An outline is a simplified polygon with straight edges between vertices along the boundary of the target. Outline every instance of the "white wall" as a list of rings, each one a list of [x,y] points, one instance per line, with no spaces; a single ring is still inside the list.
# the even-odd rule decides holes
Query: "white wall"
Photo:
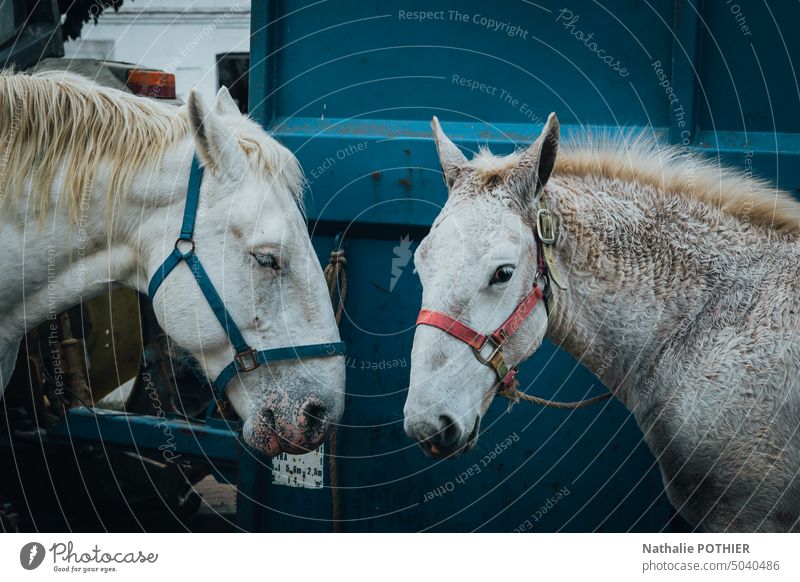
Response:
[[[250,1],[244,0],[126,0],[117,14],[110,10],[101,16],[97,25],[90,22],[84,25],[81,38],[65,44],[66,58],[102,58],[130,62],[143,66],[159,68],[176,74],[177,95],[184,100],[191,87],[197,86],[206,100],[212,100],[217,89],[216,54],[230,52],[249,52]]]

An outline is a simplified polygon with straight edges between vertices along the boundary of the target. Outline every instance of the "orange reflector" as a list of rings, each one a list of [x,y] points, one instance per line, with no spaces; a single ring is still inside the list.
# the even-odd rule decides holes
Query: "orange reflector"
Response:
[[[158,99],[175,99],[176,95],[175,86],[175,75],[164,71],[132,69],[128,71],[127,85],[133,93],[140,95]]]

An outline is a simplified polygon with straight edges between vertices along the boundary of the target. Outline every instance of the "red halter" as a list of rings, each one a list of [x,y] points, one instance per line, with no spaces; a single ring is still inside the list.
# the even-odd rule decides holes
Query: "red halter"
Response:
[[[443,313],[422,309],[418,315],[417,325],[428,325],[442,330],[472,347],[475,356],[483,364],[492,368],[498,379],[498,394],[506,390],[513,384],[517,371],[517,367],[509,368],[504,358],[502,348],[511,335],[522,325],[539,301],[543,299],[546,292],[550,292],[550,281],[548,265],[544,257],[544,243],[551,245],[554,241],[554,233],[547,209],[541,209],[537,216],[537,227],[534,233],[537,246],[537,269],[532,290],[520,303],[504,323],[489,335],[481,334],[453,318]],[[537,283],[541,277],[546,282],[544,291]],[[547,225],[542,224],[542,218],[546,212]],[[487,355],[483,353],[487,345],[491,349]]]
[[[517,368],[509,368],[505,361],[502,350],[502,346],[517,329],[522,325],[538,302],[543,298],[543,292],[539,284],[535,283],[532,290],[520,303],[505,322],[489,335],[482,334],[443,313],[427,310],[421,310],[417,320],[417,325],[428,325],[442,330],[472,347],[474,354],[481,363],[492,368],[497,375],[499,392],[507,389],[515,379]],[[490,350],[488,354],[484,355],[484,349],[488,346]]]

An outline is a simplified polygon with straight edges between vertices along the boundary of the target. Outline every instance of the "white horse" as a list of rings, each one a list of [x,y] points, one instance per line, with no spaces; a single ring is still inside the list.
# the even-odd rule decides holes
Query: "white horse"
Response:
[[[143,292],[179,237],[193,156],[197,155],[204,169],[192,242],[197,256],[248,346],[260,350],[308,344],[337,344],[339,334],[319,262],[313,250],[300,206],[303,178],[296,158],[252,121],[241,115],[226,89],[219,90],[214,109],[208,109],[195,91],[180,108],[99,86],[85,78],[61,72],[32,75],[1,73],[0,80],[0,265],[3,275],[0,290],[0,395],[10,379],[21,338],[28,330],[74,304],[121,284]],[[225,392],[244,423],[244,440],[268,454],[309,451],[319,446],[343,412],[345,371],[343,358],[317,356],[300,360],[291,357],[233,377]],[[179,264],[164,280],[153,297],[158,324],[181,346],[193,354],[211,380],[235,359],[233,346],[188,266]]]
[[[507,372],[530,356],[546,337],[576,357],[604,383],[633,414],[659,464],[670,501],[693,526],[710,531],[793,531],[800,521],[800,341],[800,205],[784,193],[748,176],[646,140],[604,139],[593,145],[570,144],[557,154],[560,126],[552,114],[539,139],[526,150],[501,158],[483,150],[470,162],[445,135],[434,118],[433,128],[442,167],[451,195],[414,258],[423,284],[423,308],[413,345],[410,389],[404,411],[406,432],[436,458],[460,453],[475,444],[481,419],[500,384],[514,379]],[[503,327],[492,341],[484,337]]]

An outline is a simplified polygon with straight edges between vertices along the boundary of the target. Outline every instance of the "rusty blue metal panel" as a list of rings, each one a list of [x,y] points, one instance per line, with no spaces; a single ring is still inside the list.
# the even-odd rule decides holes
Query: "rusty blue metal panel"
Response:
[[[484,145],[505,153],[537,136],[549,111],[557,111],[565,134],[628,127],[652,132],[665,142],[682,143],[771,179],[793,192],[800,185],[798,93],[787,55],[798,56],[798,42],[784,28],[800,16],[800,8],[787,3],[756,11],[749,2],[738,2],[739,11],[754,12],[749,36],[729,3],[688,0],[572,2],[570,9],[552,1],[491,3],[459,2],[457,10],[443,2],[380,0],[369,3],[253,0],[253,52],[270,46],[269,65],[256,64],[251,71],[251,104],[270,101],[269,108],[254,109],[254,116],[297,154],[309,179],[307,206],[314,243],[323,262],[340,231],[348,242],[348,299],[341,332],[348,345],[347,409],[339,435],[339,476],[344,531],[513,531],[609,531],[682,529],[666,499],[657,467],[629,413],[615,401],[589,409],[565,412],[494,403],[485,421],[486,430],[476,451],[456,461],[430,462],[410,443],[401,427],[414,320],[420,303],[420,284],[408,259],[447,197],[429,131],[430,116],[437,114],[454,140],[468,151]],[[272,486],[257,522],[259,528],[282,531],[330,531],[331,493]],[[547,344],[521,371],[523,386],[541,395],[573,400],[600,389],[593,377],[568,355]],[[738,62],[719,62],[725,50]],[[252,63],[263,63],[262,54],[251,54]],[[767,83],[759,81],[759,61]]]

